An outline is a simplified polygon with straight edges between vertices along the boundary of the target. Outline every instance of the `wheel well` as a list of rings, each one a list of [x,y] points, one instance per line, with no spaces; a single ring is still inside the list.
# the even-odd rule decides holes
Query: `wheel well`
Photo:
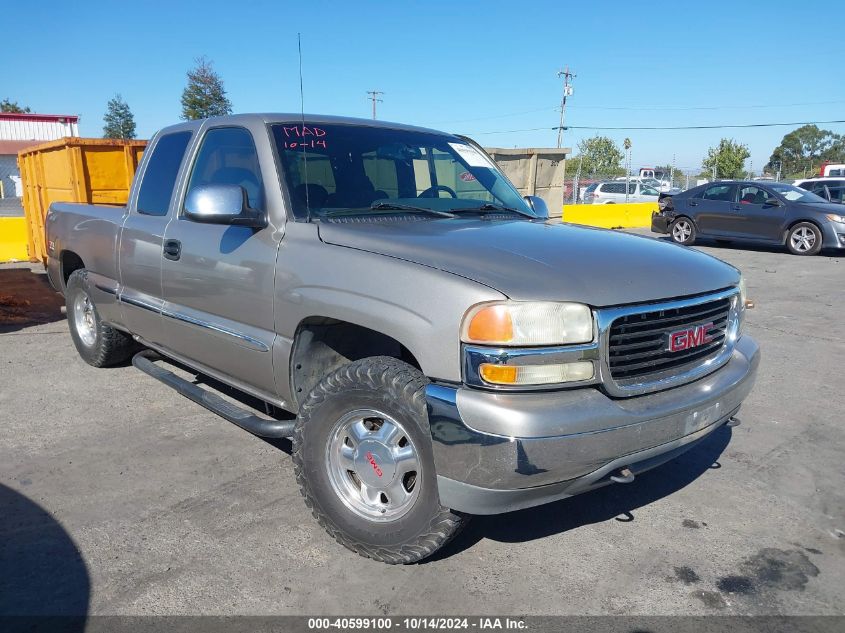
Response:
[[[822,229],[816,221],[805,219],[800,219],[794,221],[788,225],[783,235],[783,243],[785,243],[788,235],[792,228],[799,224],[804,223],[810,224],[816,227],[823,236]]]
[[[299,403],[326,374],[343,365],[361,359],[374,356],[388,356],[396,358],[420,369],[420,365],[412,353],[396,339],[377,331],[355,324],[335,319],[320,317],[309,317],[299,324],[295,336],[290,369],[291,391],[295,400]]]
[[[79,255],[71,251],[62,251],[60,258],[61,266],[61,273],[63,285],[66,286],[70,276],[76,270],[85,268],[85,264]]]

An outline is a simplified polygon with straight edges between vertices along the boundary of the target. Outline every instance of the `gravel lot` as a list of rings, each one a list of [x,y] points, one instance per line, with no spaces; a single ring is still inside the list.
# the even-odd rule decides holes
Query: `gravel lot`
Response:
[[[840,360],[845,354],[840,325],[845,308],[842,259],[829,256],[802,259],[769,249],[699,247],[743,269],[756,304],[746,329],[762,344],[763,360],[757,386],[741,411],[742,426],[717,432],[696,449],[626,486],[612,487],[536,509],[478,519],[437,559],[409,567],[390,567],[363,559],[335,544],[309,516],[296,488],[287,442],[272,444],[247,434],[130,367],[100,370],[85,365],[76,354],[55,296],[46,290],[43,276],[15,266],[0,266],[0,588],[0,613],[186,614],[253,614],[840,614],[845,613],[845,442]]]

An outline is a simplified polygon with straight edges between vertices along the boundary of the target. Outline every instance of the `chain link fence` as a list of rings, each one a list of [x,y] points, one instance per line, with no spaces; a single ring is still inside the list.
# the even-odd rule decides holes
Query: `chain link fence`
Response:
[[[564,204],[578,204],[591,201],[584,195],[596,188],[590,186],[602,183],[617,183],[612,189],[620,189],[616,193],[624,195],[626,191],[625,183],[627,179],[629,196],[638,199],[630,201],[640,201],[639,192],[645,184],[659,193],[667,191],[682,191],[707,182],[695,175],[686,174],[680,171],[674,171],[671,178],[666,174],[658,174],[659,178],[643,177],[636,175],[626,176],[618,172],[608,173],[579,173],[576,164],[574,169],[571,161],[567,166],[566,179],[564,185]],[[639,180],[641,185],[639,191],[635,186]]]
[[[23,210],[21,197],[21,190],[20,173],[17,164],[17,155],[0,155],[0,215],[23,215]]]

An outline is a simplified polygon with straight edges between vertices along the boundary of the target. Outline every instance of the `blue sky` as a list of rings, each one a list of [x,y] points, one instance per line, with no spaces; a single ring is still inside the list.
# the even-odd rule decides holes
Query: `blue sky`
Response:
[[[368,117],[371,112],[366,90],[384,90],[378,117],[472,135],[485,146],[555,146],[555,130],[503,132],[557,126],[561,86],[555,72],[566,63],[578,74],[567,110],[568,125],[619,126],[713,125],[845,119],[845,83],[838,78],[843,46],[840,37],[824,27],[823,11],[792,1],[697,3],[688,9],[683,2],[421,2],[266,2],[157,2],[13,2],[4,7],[3,30],[4,70],[0,93],[39,112],[79,114],[82,136],[100,136],[106,101],[119,91],[134,111],[140,138],[178,120],[185,73],[197,56],[208,55],[223,78],[235,111],[300,111],[296,32],[302,32],[306,112]],[[758,172],[789,127],[730,130],[598,132],[618,140],[631,137],[633,167],[674,161],[679,168],[697,169],[708,147],[729,136],[749,145],[754,170]],[[570,147],[596,131],[568,130],[563,143]],[[825,127],[845,134],[845,123]]]

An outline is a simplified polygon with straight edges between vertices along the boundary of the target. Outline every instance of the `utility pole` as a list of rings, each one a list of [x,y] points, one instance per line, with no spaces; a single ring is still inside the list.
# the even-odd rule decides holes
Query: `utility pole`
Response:
[[[378,98],[378,95],[382,95],[385,93],[381,91],[372,90],[374,91],[367,91],[367,93],[372,102],[372,117],[374,120],[377,118],[376,113],[376,102],[383,102],[383,99]]]
[[[674,187],[674,171],[676,171],[676,155],[673,153],[672,161],[670,171],[670,177],[669,181],[670,189]]]
[[[562,148],[563,134],[565,118],[565,110],[567,97],[572,95],[573,92],[571,82],[576,76],[575,74],[571,73],[567,65],[564,70],[560,70],[556,73],[558,78],[563,77],[563,82],[562,99],[560,109],[560,121],[558,129],[557,148]]]

